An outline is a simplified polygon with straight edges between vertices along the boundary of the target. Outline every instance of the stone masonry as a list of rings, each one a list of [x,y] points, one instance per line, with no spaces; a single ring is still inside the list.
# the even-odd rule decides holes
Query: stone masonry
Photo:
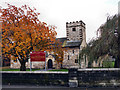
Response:
[[[66,68],[70,68],[72,66],[79,66],[77,67],[81,66],[81,68],[86,68],[86,67],[85,63],[86,65],[84,58],[80,63],[83,65],[79,65],[78,57],[79,59],[79,55],[80,49],[81,51],[83,47],[86,47],[86,33],[85,28],[86,30],[85,25],[86,24],[82,21],[75,21],[77,22],[72,22],[68,23],[67,21],[66,25],[66,29],[67,37],[68,40],[65,46],[66,48],[70,48],[65,52],[64,51],[64,56],[63,67]]]

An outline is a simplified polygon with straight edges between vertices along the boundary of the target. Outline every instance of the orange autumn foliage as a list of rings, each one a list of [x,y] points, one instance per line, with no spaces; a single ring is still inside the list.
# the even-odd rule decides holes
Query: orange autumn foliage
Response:
[[[60,41],[58,40],[56,40],[54,46],[53,50],[55,57],[56,61],[59,65],[60,62],[62,65],[63,60],[63,56],[64,52],[63,53],[64,49],[63,50],[62,45]]]
[[[64,52],[68,50],[68,48],[63,48],[62,44],[64,43],[60,42],[59,38],[58,40],[55,40],[55,42],[53,46],[52,45],[52,50],[50,50],[54,52],[54,53],[57,64],[62,64],[64,59],[63,60]]]
[[[2,21],[2,54],[5,55],[10,54],[16,57],[21,62],[19,63],[25,62],[29,57],[29,53],[34,50],[43,50],[43,51],[50,47],[50,45],[51,45],[55,42],[55,38],[57,34],[54,26],[47,26],[47,24],[43,22],[41,22],[38,18],[38,17],[40,13],[34,12],[36,11],[35,7],[34,9],[31,9],[29,6],[25,5],[21,7],[18,7],[8,4],[8,8],[4,9],[5,8],[0,8],[0,10]]]

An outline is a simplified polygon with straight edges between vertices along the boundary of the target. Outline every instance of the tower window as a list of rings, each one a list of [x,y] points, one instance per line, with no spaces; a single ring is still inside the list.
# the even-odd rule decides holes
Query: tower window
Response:
[[[69,54],[68,56],[68,61],[69,59]]]
[[[78,59],[75,59],[75,63],[78,63]]]
[[[73,53],[74,55],[74,51],[73,49]]]
[[[76,28],[72,28],[72,31],[76,31]]]

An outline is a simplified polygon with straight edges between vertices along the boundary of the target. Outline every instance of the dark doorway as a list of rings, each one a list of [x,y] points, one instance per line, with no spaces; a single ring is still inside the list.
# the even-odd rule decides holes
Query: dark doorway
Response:
[[[53,64],[51,59],[49,59],[48,62],[48,69],[52,69],[53,68]]]

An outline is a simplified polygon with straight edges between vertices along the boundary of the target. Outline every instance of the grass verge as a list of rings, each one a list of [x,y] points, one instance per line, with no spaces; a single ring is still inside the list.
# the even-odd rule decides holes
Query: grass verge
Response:
[[[50,70],[47,71],[61,71],[68,72],[68,69],[54,69]],[[0,71],[20,71],[20,69],[3,69]],[[36,71],[41,69],[32,69],[32,71]],[[30,71],[30,69],[26,69],[26,71]]]
[[[63,71],[68,72],[68,69],[55,69],[51,70],[47,70],[50,71]]]

